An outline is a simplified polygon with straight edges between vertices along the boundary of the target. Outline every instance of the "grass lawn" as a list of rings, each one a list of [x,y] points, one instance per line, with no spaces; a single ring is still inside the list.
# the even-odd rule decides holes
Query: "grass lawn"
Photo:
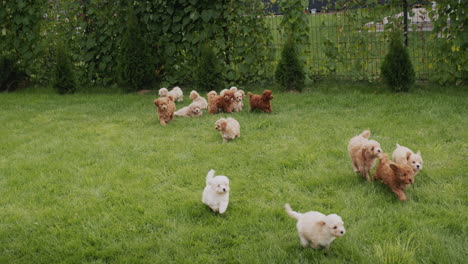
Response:
[[[302,94],[274,92],[273,114],[243,112],[231,114],[205,115],[199,118],[178,118],[166,127],[159,126],[151,95],[91,94],[60,95],[26,92],[0,95],[0,263],[466,263],[467,237],[468,105],[466,87],[453,88],[420,86],[409,94],[391,94],[374,85],[348,84],[321,84]],[[408,202],[399,202],[387,187],[378,182],[366,182],[353,172],[346,149],[349,139],[369,128],[374,139],[380,142],[384,151],[391,154],[397,143],[422,152],[424,168],[407,192]],[[316,210],[326,214],[337,213],[344,219],[347,234],[333,243],[329,252],[300,247],[294,219],[287,217],[283,207],[287,201],[298,212]],[[227,175],[231,181],[230,205],[225,215],[216,215],[200,202],[206,174],[212,167],[219,174]],[[241,123],[241,138],[223,145],[220,134],[214,128],[214,121],[230,115]],[[189,103],[187,97],[177,108]],[[257,92],[265,87],[255,87]]]

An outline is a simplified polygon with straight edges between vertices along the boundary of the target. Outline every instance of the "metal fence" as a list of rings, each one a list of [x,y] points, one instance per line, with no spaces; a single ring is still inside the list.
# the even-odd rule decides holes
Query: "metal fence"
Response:
[[[309,35],[309,40],[305,43],[298,43],[301,48],[303,59],[306,63],[306,70],[312,78],[335,78],[361,80],[372,80],[379,77],[382,61],[387,52],[389,41],[387,31],[393,25],[403,28],[403,14],[404,6],[398,5],[380,4],[376,6],[360,6],[352,8],[335,10],[326,8],[323,4],[319,9],[304,10],[307,17],[307,28]],[[432,27],[429,11],[434,7],[430,4],[413,4],[408,7],[408,50],[418,79],[427,79],[432,71],[432,51],[436,40],[431,39]],[[279,62],[281,50],[285,41],[284,34],[280,26],[282,15],[274,14],[266,18],[268,26],[272,29],[273,41],[272,47],[275,51],[275,60]]]

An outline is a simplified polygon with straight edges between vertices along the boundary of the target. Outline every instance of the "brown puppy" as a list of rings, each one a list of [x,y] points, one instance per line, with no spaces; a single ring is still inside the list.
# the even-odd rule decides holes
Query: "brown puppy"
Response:
[[[173,120],[174,114],[174,112],[176,108],[174,102],[174,98],[172,95],[168,95],[170,96],[158,98],[157,100],[154,100],[154,104],[156,105],[161,126],[162,125],[166,125],[169,121]]]
[[[212,91],[207,94],[208,98],[209,112],[210,114],[214,114],[218,112],[219,110],[223,110],[228,113],[231,113],[233,109],[234,95],[235,94],[231,91],[227,91],[223,93],[223,95],[218,96],[217,97],[216,92]]]
[[[354,137],[349,141],[348,148],[348,152],[350,157],[352,161],[352,165],[355,172],[360,173],[362,177],[370,181],[370,171],[374,165],[376,159],[382,152],[381,146],[377,141],[368,139],[370,136],[370,130],[365,130],[359,135]]]
[[[255,95],[250,92],[248,92],[249,98],[250,98],[249,103],[250,103],[251,111],[256,110],[254,109],[259,109],[265,112],[270,113],[272,112],[271,104],[270,102],[273,98],[272,93],[270,90],[266,90],[261,94],[263,95]]]
[[[380,162],[375,173],[374,172],[373,178],[382,180],[383,183],[389,186],[393,193],[397,196],[399,200],[404,201],[406,200],[406,196],[404,192],[405,188],[409,185],[414,183],[414,173],[412,167],[406,164],[398,164],[390,160],[387,154],[383,153],[379,158]]]

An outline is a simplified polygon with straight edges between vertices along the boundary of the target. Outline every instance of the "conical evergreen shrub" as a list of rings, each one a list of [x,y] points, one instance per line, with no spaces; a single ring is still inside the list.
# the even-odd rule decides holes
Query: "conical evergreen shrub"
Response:
[[[195,84],[198,89],[204,91],[209,91],[214,90],[219,91],[224,86],[223,65],[221,61],[217,57],[212,48],[207,44],[201,46],[200,56],[198,60],[198,64],[195,73]]]
[[[66,51],[62,45],[58,45],[56,51],[56,62],[54,71],[54,75],[53,85],[54,89],[60,94],[73,94],[76,90],[76,81],[70,55]]]
[[[385,57],[381,67],[381,71],[383,79],[392,90],[396,92],[408,92],[415,81],[415,73],[407,49],[403,44],[398,31],[391,33],[389,49],[387,54]]]
[[[276,81],[286,90],[293,90],[300,91],[304,88],[305,76],[303,68],[299,59],[297,49],[295,45],[292,40],[288,40],[284,46],[283,51],[282,49],[281,59],[278,64],[276,69],[275,76]]]
[[[133,92],[138,90],[151,88],[152,84],[155,79],[154,68],[151,57],[151,53],[145,40],[142,29],[145,25],[140,25],[133,7],[131,3],[130,6],[127,10],[127,20],[120,48],[116,72],[117,72],[117,80],[120,86],[123,87],[126,92]]]

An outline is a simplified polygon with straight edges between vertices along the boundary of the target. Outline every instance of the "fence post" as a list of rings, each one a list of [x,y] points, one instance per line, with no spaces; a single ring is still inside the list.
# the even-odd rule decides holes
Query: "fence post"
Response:
[[[403,6],[404,24],[404,42],[406,47],[408,47],[408,5],[407,0],[403,0]]]

